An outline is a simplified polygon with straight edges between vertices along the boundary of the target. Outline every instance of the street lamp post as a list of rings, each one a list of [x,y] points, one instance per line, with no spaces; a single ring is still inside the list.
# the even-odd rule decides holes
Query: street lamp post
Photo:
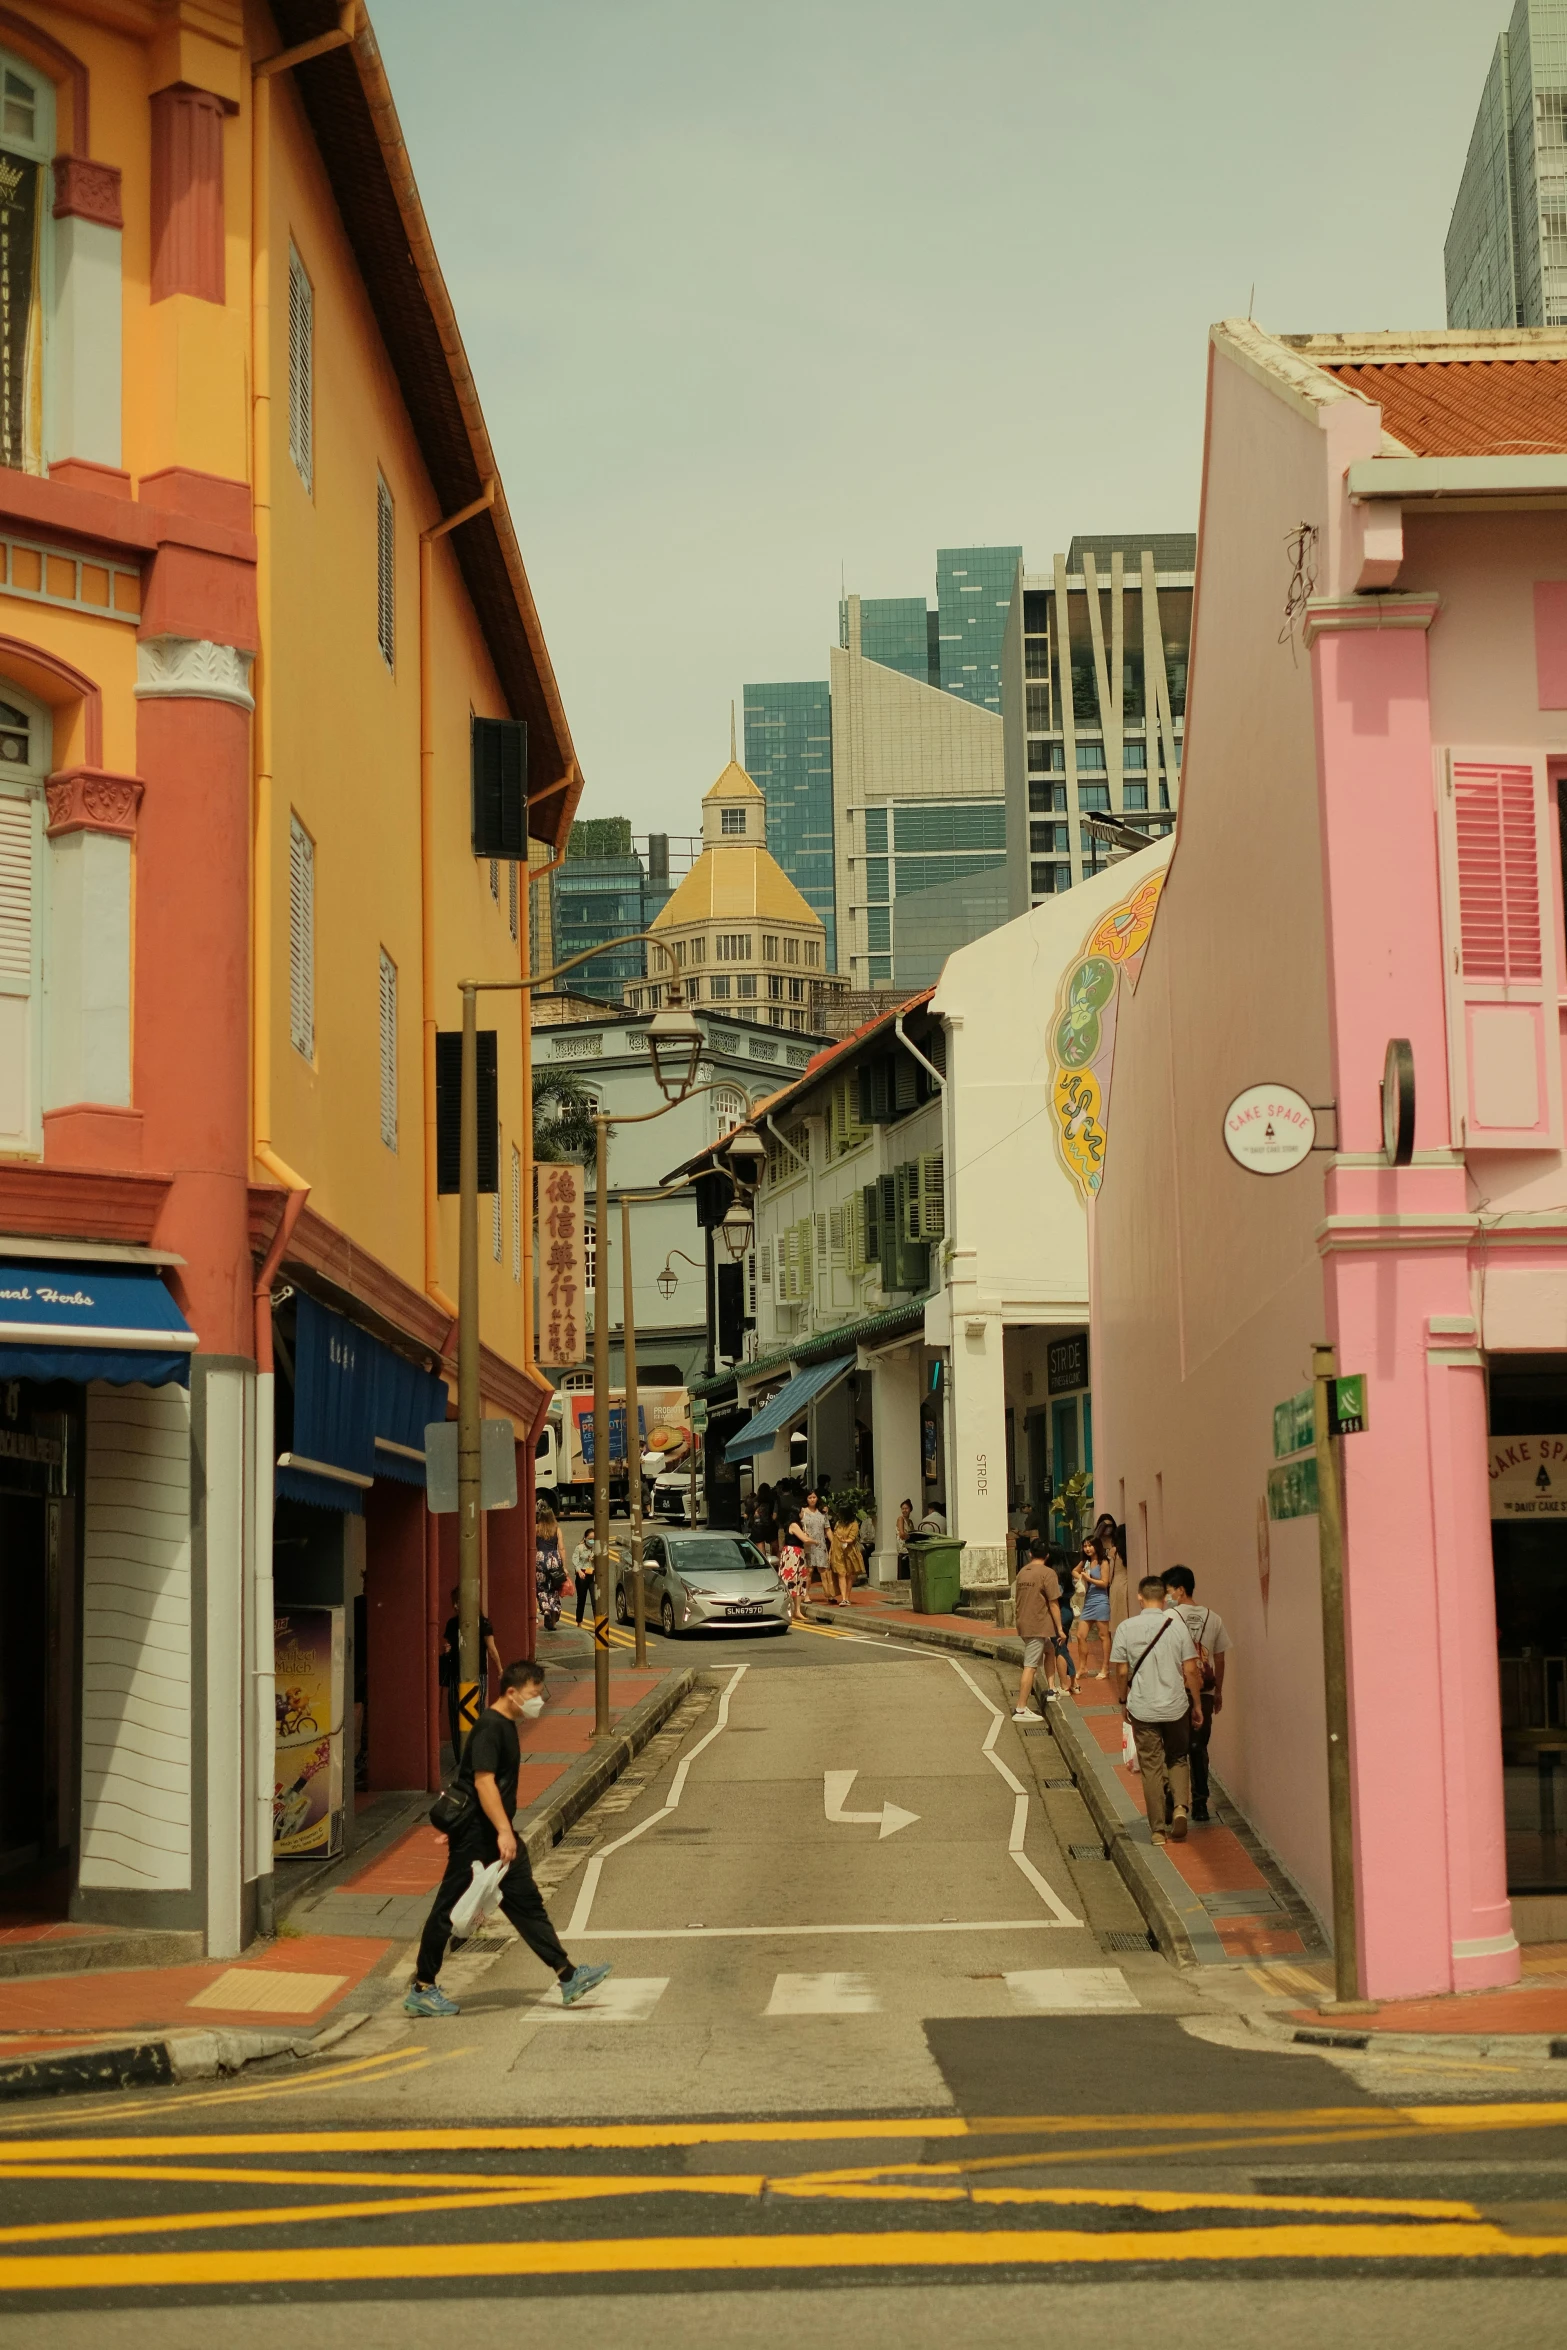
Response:
[[[650,931],[602,942],[563,961],[549,971],[522,979],[493,982],[459,980],[463,1004],[459,1128],[458,1524],[459,1547],[458,1674],[460,1687],[477,1688],[480,1675],[481,1561],[480,1515],[482,1507],[478,1249],[478,1130],[476,1001],[478,993],[531,992],[546,987],[575,966],[632,943],[660,943]],[[603,1664],[598,1727],[608,1732],[607,1647],[599,1651]],[[531,1103],[523,1107],[531,1135]],[[677,1016],[675,1036],[684,1043]],[[689,1057],[694,1076],[695,1052]]]

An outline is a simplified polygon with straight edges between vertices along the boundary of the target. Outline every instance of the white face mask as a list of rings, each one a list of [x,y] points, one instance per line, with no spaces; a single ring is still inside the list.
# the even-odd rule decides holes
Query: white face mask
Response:
[[[542,1695],[532,1695],[523,1700],[520,1710],[526,1719],[534,1719],[540,1716],[544,1709],[545,1701]]]

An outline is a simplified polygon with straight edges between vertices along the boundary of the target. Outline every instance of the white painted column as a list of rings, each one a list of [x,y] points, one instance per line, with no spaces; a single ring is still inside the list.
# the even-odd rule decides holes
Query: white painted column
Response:
[[[236,1957],[243,1943],[241,1896],[244,1871],[243,1766],[247,1519],[247,1407],[254,1376],[236,1367],[213,1365],[202,1380],[198,1438],[203,1478],[201,1502],[205,1574],[205,1629],[206,1933],[208,1957]]]
[[[963,1538],[962,1579],[963,1588],[1008,1588],[1005,1390],[1001,1316],[964,1307],[954,1296],[951,1356],[951,1451],[948,1467],[948,1493],[951,1531]]]
[[[60,833],[50,841],[50,983],[44,994],[44,1110],[88,1103],[125,1108],[131,1101],[131,841],[117,833],[86,829]]]
[[[912,1499],[916,1524],[922,1512],[920,1442],[921,1349],[918,1338],[907,1347],[870,1358],[871,1410],[877,1513],[877,1545],[870,1567],[874,1582],[895,1584],[898,1577],[896,1525],[899,1505],[904,1498]]]

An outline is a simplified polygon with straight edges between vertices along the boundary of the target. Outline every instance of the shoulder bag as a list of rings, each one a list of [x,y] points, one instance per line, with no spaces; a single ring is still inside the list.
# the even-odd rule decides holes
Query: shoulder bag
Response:
[[[1173,1614],[1168,1616],[1146,1646],[1130,1673],[1124,1705],[1127,1710],[1123,1724],[1122,1761],[1128,1768],[1136,1768],[1138,1761],[1132,1717],[1129,1712],[1130,1695],[1138,1673],[1149,1656],[1168,1630],[1174,1618]]]

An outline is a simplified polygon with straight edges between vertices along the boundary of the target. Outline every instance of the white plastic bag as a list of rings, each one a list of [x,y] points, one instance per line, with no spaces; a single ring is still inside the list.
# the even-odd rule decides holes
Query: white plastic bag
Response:
[[[1132,1722],[1129,1716],[1123,1718],[1123,1729],[1120,1761],[1125,1768],[1136,1769],[1140,1766]]]
[[[458,1936],[468,1937],[499,1906],[500,1886],[508,1864],[498,1858],[488,1866],[474,1860],[470,1885],[459,1898],[452,1912],[451,1931]]]

